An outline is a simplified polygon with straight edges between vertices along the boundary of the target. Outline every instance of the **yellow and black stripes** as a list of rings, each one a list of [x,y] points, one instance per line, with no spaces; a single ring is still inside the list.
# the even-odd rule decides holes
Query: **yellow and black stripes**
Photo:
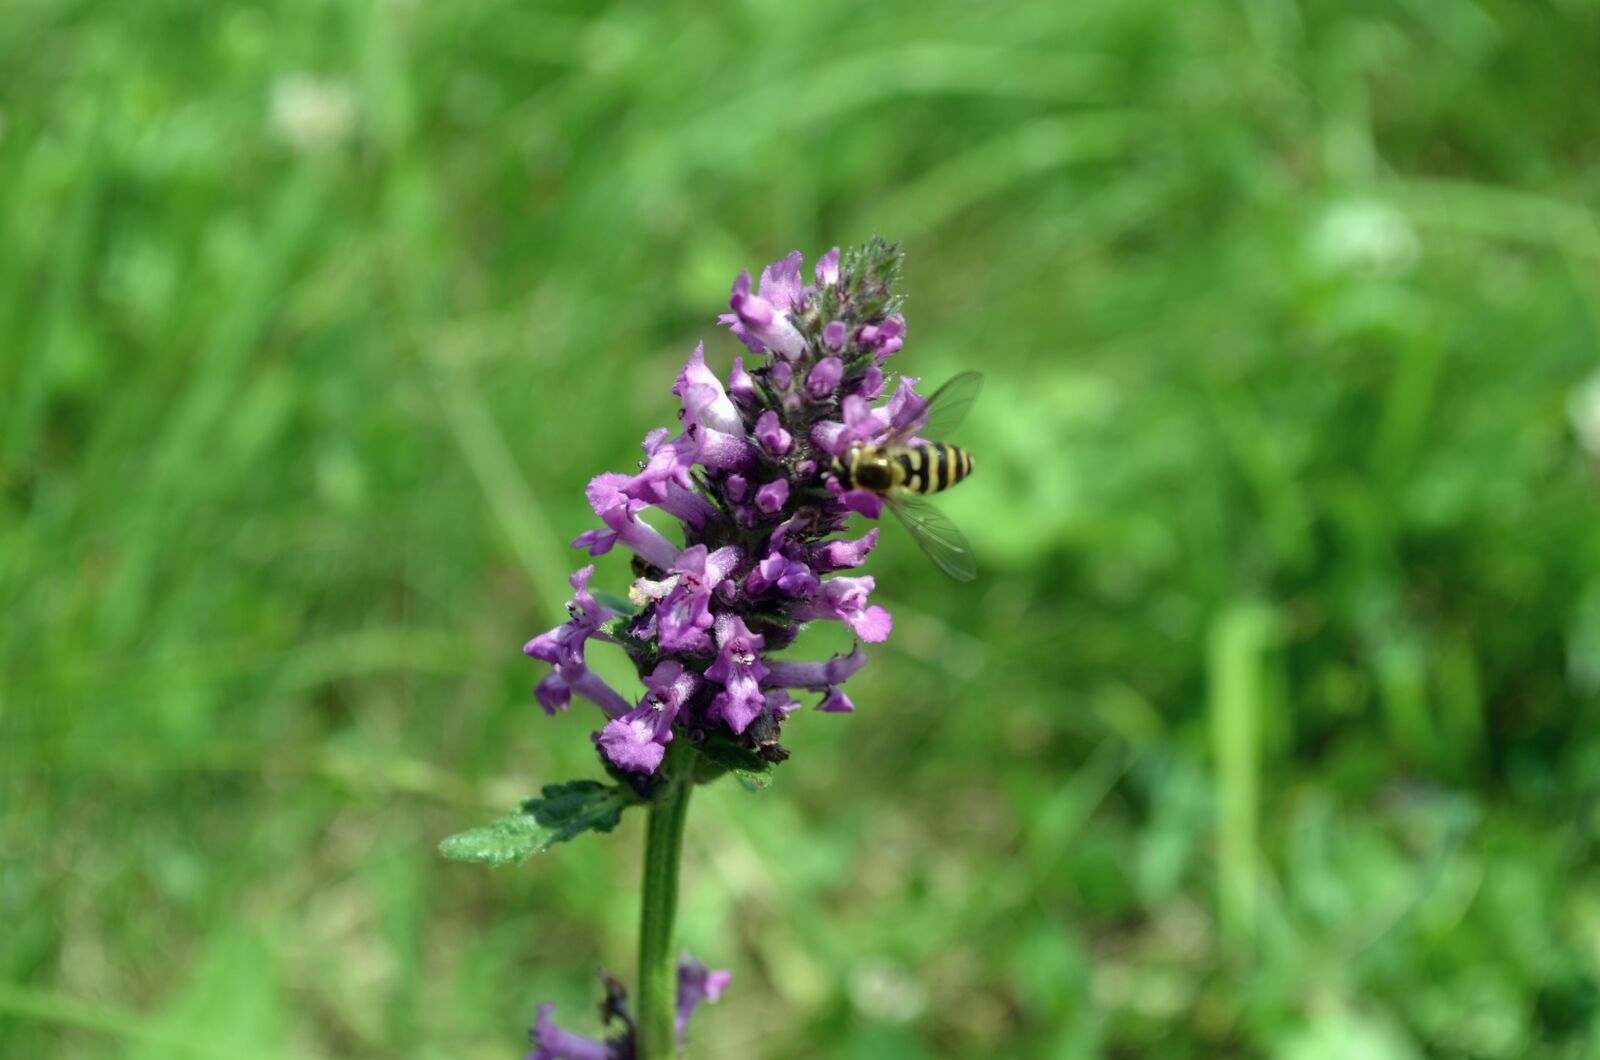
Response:
[[[969,453],[960,447],[939,443],[927,443],[911,447],[855,447],[834,460],[831,468],[845,490],[858,488],[885,495],[896,489],[923,495],[941,492],[971,475],[973,461]]]
[[[896,485],[912,493],[925,494],[937,493],[954,485],[969,475],[972,469],[971,455],[956,446],[939,443],[929,443],[918,446],[891,450],[889,454],[897,468]]]

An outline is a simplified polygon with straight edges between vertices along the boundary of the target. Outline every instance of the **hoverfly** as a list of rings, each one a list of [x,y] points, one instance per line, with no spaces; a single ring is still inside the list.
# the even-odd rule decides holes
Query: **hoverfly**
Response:
[[[862,489],[877,494],[900,520],[915,541],[941,571],[959,581],[970,581],[976,576],[976,564],[969,542],[951,520],[919,496],[940,492],[969,476],[974,463],[966,450],[936,441],[962,421],[981,391],[983,376],[975,370],[954,376],[933,394],[922,417],[875,445],[859,444],[834,459],[831,470],[845,489]],[[916,445],[907,444],[913,436],[926,439]]]

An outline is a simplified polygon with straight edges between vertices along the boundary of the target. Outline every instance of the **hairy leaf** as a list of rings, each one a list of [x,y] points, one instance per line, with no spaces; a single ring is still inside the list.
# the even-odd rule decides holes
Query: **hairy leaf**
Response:
[[[526,800],[519,811],[489,825],[452,836],[439,844],[441,853],[452,859],[499,865],[518,862],[587,831],[609,832],[616,826],[624,809],[637,800],[630,790],[589,780],[581,780],[544,786],[541,797]]]

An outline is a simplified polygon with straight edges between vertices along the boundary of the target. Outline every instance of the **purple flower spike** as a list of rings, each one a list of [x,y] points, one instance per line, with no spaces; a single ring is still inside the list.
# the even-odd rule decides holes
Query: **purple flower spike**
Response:
[[[765,704],[765,698],[760,689],[760,682],[769,672],[760,659],[759,650],[765,643],[764,638],[749,631],[741,617],[734,615],[722,615],[717,621],[717,640],[719,652],[715,661],[705,671],[706,678],[725,687],[713,700],[712,711],[729,725],[735,733],[741,733],[760,712]]]
[[[596,1040],[561,1029],[549,1018],[556,1006],[547,1004],[538,1006],[536,1023],[529,1036],[535,1048],[524,1060],[620,1060],[621,1051],[609,1043]]]
[[[831,467],[855,446],[884,444],[920,430],[929,409],[913,378],[886,374],[883,364],[902,347],[907,330],[892,283],[901,265],[897,248],[878,240],[843,253],[835,246],[816,262],[809,287],[798,251],[763,268],[757,288],[746,271],[731,286],[727,312],[718,318],[746,348],[726,372],[697,344],[672,382],[679,424],[647,433],[638,468],[593,477],[586,492],[596,520],[573,544],[601,557],[621,545],[632,553],[626,606],[589,590],[593,565],[574,573],[567,621],[529,640],[524,651],[548,667],[533,691],[541,708],[551,714],[569,709],[574,697],[594,702],[606,717],[592,737],[604,768],[619,786],[647,803],[656,797],[663,775],[705,777],[700,756],[716,758],[730,741],[767,766],[791,757],[778,740],[806,701],[825,714],[854,711],[844,687],[867,663],[865,644],[884,641],[894,625],[888,611],[870,602],[874,578],[854,575],[879,542],[877,528],[850,536],[851,515],[879,518],[885,497],[864,489],[847,490]],[[607,978],[608,1041],[572,1033],[554,1023],[550,1006],[540,1006],[529,1060],[632,1060],[637,1054],[634,1025],[619,983]],[[679,965],[676,1023],[680,1043],[693,1011],[722,994],[730,975],[686,958]],[[858,643],[850,652],[822,659],[763,658],[762,652],[787,655],[814,619],[846,623]],[[592,641],[621,650],[642,678],[643,693],[612,689],[586,662]]]
[[[593,736],[607,770],[648,799],[652,787],[641,780],[662,770],[676,736],[731,738],[769,763],[788,757],[777,738],[799,704],[790,691],[816,692],[826,713],[853,709],[841,688],[866,662],[862,650],[820,661],[762,660],[762,650],[789,649],[811,619],[843,621],[862,643],[880,642],[892,632],[892,616],[869,601],[874,579],[856,576],[879,541],[877,529],[849,536],[851,515],[879,518],[885,498],[866,489],[845,490],[831,466],[854,446],[885,444],[895,434],[915,435],[928,410],[914,378],[886,375],[882,362],[902,346],[907,330],[891,283],[900,268],[897,249],[876,241],[844,253],[834,247],[807,273],[797,252],[761,269],[759,286],[745,272],[731,286],[727,312],[719,318],[746,348],[727,371],[703,345],[695,346],[673,381],[679,424],[647,434],[638,468],[595,476],[586,491],[596,521],[573,543],[598,557],[622,546],[633,554],[628,611],[604,606],[587,590],[593,567],[575,575],[568,621],[528,642],[526,653],[548,666],[533,691],[542,710],[556,714],[578,697],[595,703],[607,717]],[[586,650],[596,640],[623,651],[644,679],[644,694],[611,688],[587,663]]]

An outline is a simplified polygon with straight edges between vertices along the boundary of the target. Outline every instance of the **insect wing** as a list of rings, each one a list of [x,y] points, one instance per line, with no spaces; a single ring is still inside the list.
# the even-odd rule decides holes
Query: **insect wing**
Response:
[[[940,570],[955,580],[965,582],[975,579],[977,567],[973,550],[964,535],[949,518],[931,504],[902,495],[887,498],[887,505],[896,515],[919,546]]]
[[[897,433],[889,444],[901,444],[903,440],[915,436],[930,440],[940,440],[949,434],[964,420],[982,389],[983,375],[976,371],[967,371],[948,380],[929,399],[927,408],[919,422]]]

